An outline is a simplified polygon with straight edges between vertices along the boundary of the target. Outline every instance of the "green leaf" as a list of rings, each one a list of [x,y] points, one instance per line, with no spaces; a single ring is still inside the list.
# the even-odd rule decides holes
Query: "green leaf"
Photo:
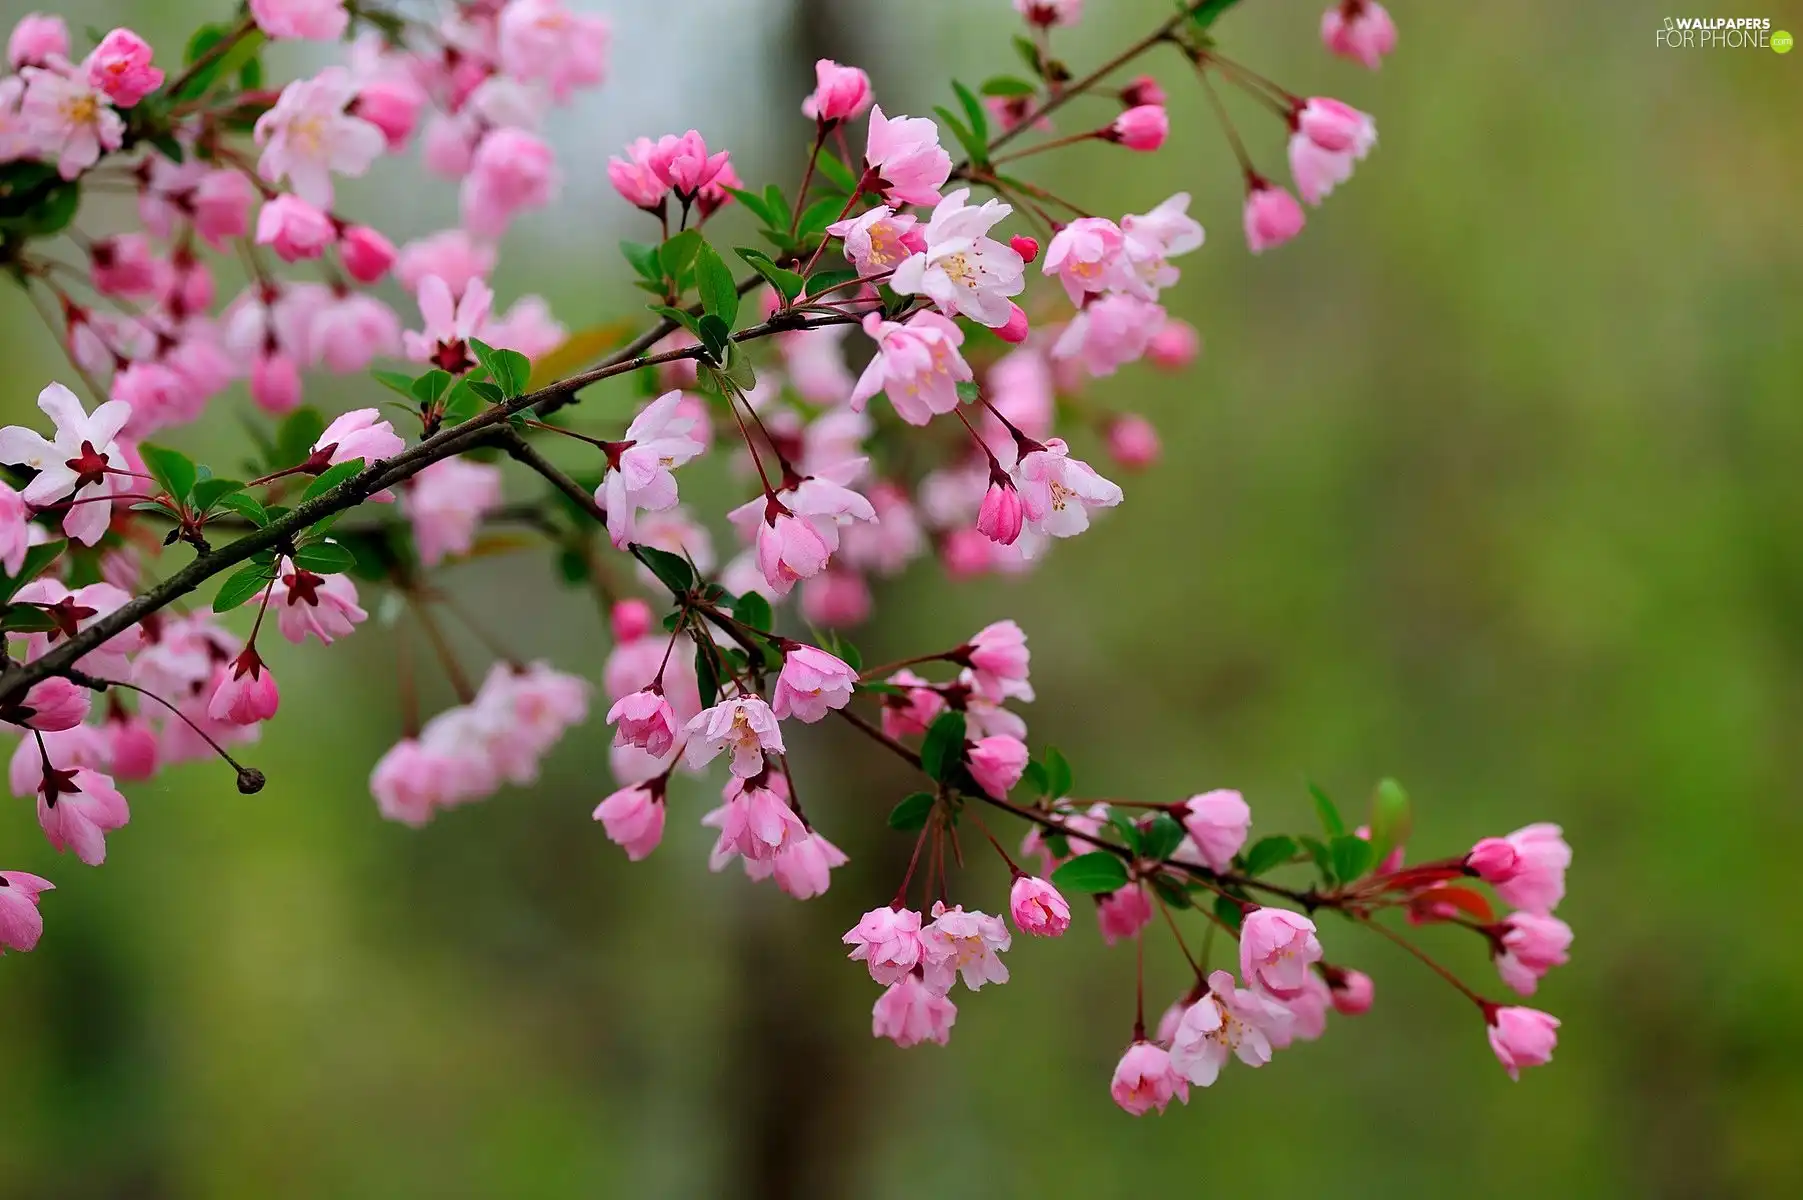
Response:
[[[414,388],[415,382],[414,377],[402,372],[388,370],[376,369],[370,372],[373,379],[410,400],[415,398]]]
[[[183,454],[177,451],[148,443],[140,443],[139,452],[149,472],[177,503],[185,501],[198,479],[195,464]]]
[[[1191,20],[1195,27],[1201,30],[1206,30],[1212,26],[1216,19],[1236,4],[1239,0],[1205,0],[1191,11]]]
[[[936,802],[935,795],[925,792],[916,792],[898,803],[888,816],[888,826],[894,830],[907,832],[920,830],[924,827]]]
[[[1309,836],[1300,836],[1296,839],[1302,848],[1308,851],[1326,882],[1332,884],[1334,877],[1332,851],[1325,841]]]
[[[966,723],[964,713],[952,711],[942,713],[928,729],[921,751],[922,768],[933,780],[947,782],[963,761]]]
[[[452,386],[453,378],[450,373],[441,369],[434,368],[414,380],[410,388],[410,395],[419,402],[422,409],[434,407]]]
[[[1346,826],[1335,804],[1319,786],[1310,781],[1308,788],[1315,805],[1322,827],[1330,839],[1346,833]]]
[[[1012,40],[1012,44],[1023,60],[1034,77],[1044,79],[1044,69],[1038,49],[1031,40],[1021,35],[1015,35]]]
[[[830,151],[822,151],[817,160],[817,168],[820,174],[842,193],[849,195],[858,189],[859,180],[857,175]]]
[[[253,28],[226,51],[191,73],[181,86],[172,92],[170,99],[176,101],[188,100],[203,95],[218,79],[240,76],[250,63],[255,61],[265,41],[265,34]],[[230,32],[225,25],[205,25],[193,34],[185,50],[185,61],[190,67],[226,38]]]
[[[700,231],[691,229],[680,232],[664,242],[659,251],[659,259],[665,278],[679,283],[695,264],[696,258],[705,241]]]
[[[764,253],[753,248],[739,247],[734,251],[774,287],[787,300],[792,300],[799,296],[805,285],[805,280],[798,273],[778,266]]]
[[[224,581],[215,597],[212,608],[215,613],[223,613],[240,606],[261,592],[269,583],[272,576],[268,568],[252,562],[239,569]]]
[[[810,204],[802,214],[798,224],[798,234],[805,238],[824,234],[827,228],[838,220],[845,207],[843,199],[836,196],[826,196]]]
[[[717,703],[720,689],[720,681],[712,644],[705,637],[697,640],[695,649],[694,664],[701,702],[704,707],[712,707]]]
[[[1250,847],[1243,855],[1243,870],[1247,875],[1257,876],[1289,861],[1299,850],[1297,842],[1287,835],[1273,835],[1261,839]]]
[[[681,594],[693,587],[696,581],[694,573],[687,560],[673,553],[636,543],[633,548],[658,579],[675,594]]]
[[[319,574],[335,574],[350,571],[356,567],[357,559],[354,553],[345,547],[334,542],[316,542],[298,548],[293,560],[297,566]]]
[[[1035,795],[1043,797],[1049,796],[1048,776],[1045,767],[1036,760],[1030,760],[1023,772],[1022,781]],[[860,685],[868,689],[873,685]]]
[[[744,624],[761,631],[770,631],[774,620],[772,608],[768,600],[757,592],[748,591],[733,603],[731,611],[734,618]]]
[[[1152,819],[1149,827],[1142,835],[1142,853],[1145,857],[1157,860],[1165,860],[1175,851],[1185,836],[1185,829],[1168,813],[1158,812]]]
[[[499,404],[506,398],[500,387],[492,382],[483,380],[476,380],[466,375],[465,379],[471,391],[483,401],[490,404]]]
[[[658,284],[661,292],[664,280],[659,247],[630,241],[622,240],[619,245],[622,255],[640,277],[646,281]]]
[[[513,399],[525,394],[531,375],[531,364],[529,358],[519,351],[508,349],[496,349],[473,337],[468,344],[481,366],[487,370],[490,377],[506,399]]]
[[[1117,811],[1111,811],[1108,817],[1108,822],[1120,836],[1125,846],[1137,856],[1141,854],[1143,842],[1141,832],[1134,820],[1125,814]]]
[[[1194,907],[1188,892],[1167,874],[1157,874],[1150,879],[1154,889],[1163,900],[1172,907],[1186,909]]]
[[[833,288],[859,278],[858,272],[854,269],[839,267],[818,270],[807,279],[806,288],[809,296],[817,296]]]
[[[989,128],[987,111],[981,101],[963,83],[953,80],[951,85],[960,102],[969,121],[973,136],[976,142],[984,145],[984,157],[987,158],[987,143],[989,139]]]
[[[833,652],[855,672],[861,672],[863,668],[863,659],[860,651],[856,645],[835,634]]]
[[[1047,749],[1046,764],[1047,781],[1050,796],[1054,799],[1061,799],[1069,795],[1074,785],[1074,779],[1071,766],[1059,750],[1055,747]]]
[[[0,628],[8,632],[23,633],[49,632],[59,628],[57,621],[41,606],[33,604],[7,604],[0,619]]]
[[[948,109],[943,106],[935,106],[934,111],[939,117],[942,123],[949,127],[970,160],[977,164],[985,163],[987,158],[987,143],[977,140],[973,132]]]
[[[1231,930],[1237,933],[1244,919],[1240,904],[1229,896],[1217,895],[1214,904],[1214,910],[1218,918]]]
[[[710,312],[699,320],[700,339],[715,363],[724,365],[730,356],[731,338],[731,331],[727,321],[717,314]]]
[[[724,189],[734,197],[766,227],[773,226],[772,212],[762,196],[754,192],[728,187]]]
[[[703,243],[696,257],[696,285],[705,310],[709,315],[718,316],[730,332],[739,311],[739,295],[731,272],[719,255],[712,247]]]
[[[687,330],[697,341],[701,341],[701,326],[698,318],[685,310],[666,305],[649,305],[650,311],[673,322]]]
[[[982,84],[981,90],[984,95],[1008,98],[1033,95],[1037,93],[1037,86],[1026,80],[1011,76],[1000,75],[991,78]]]
[[[1355,835],[1343,834],[1333,838],[1330,845],[1335,874],[1342,884],[1349,884],[1363,876],[1375,862],[1374,850],[1370,842]]]
[[[61,554],[68,544],[64,539],[29,546],[17,574],[0,578],[0,601],[9,601],[19,588],[39,575]]]
[[[1412,810],[1408,794],[1395,779],[1385,778],[1379,782],[1373,796],[1370,825],[1374,861],[1381,862],[1394,848],[1407,842],[1412,832]]]
[[[1094,894],[1112,893],[1127,885],[1128,878],[1125,866],[1119,858],[1108,852],[1097,851],[1081,855],[1063,864],[1052,875],[1051,882],[1061,890]]]
[[[767,185],[765,192],[765,203],[771,217],[770,224],[786,231],[791,222],[792,210],[782,190],[778,185],[772,183]]]
[[[234,492],[221,497],[218,502],[218,506],[242,516],[256,526],[261,527],[267,525],[270,519],[267,511],[259,500],[245,492]]]
[[[307,406],[295,410],[282,421],[275,434],[275,451],[271,465],[277,468],[301,464],[310,456],[311,450],[325,430],[327,424],[317,409]],[[411,396],[411,377],[402,377],[407,379],[405,395]]]
[[[360,457],[332,466],[312,481],[302,494],[302,502],[314,499],[356,475],[364,468],[364,462]]]
[[[208,477],[198,480],[192,488],[190,493],[192,506],[197,512],[204,513],[216,506],[226,496],[240,491],[246,486],[240,481]]]
[[[62,231],[72,222],[80,206],[81,188],[79,181],[64,181],[54,171],[39,163],[19,162],[6,165],[0,172],[0,232],[25,237],[48,237]]]

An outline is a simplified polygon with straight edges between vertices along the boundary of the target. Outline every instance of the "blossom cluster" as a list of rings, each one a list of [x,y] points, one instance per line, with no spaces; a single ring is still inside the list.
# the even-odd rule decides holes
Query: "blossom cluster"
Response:
[[[264,777],[237,758],[284,709],[275,674],[298,648],[354,637],[375,611],[421,636],[460,702],[422,720],[406,656],[397,737],[369,775],[377,813],[409,827],[538,778],[544,758],[588,719],[593,685],[578,670],[509,655],[493,614],[464,611],[440,569],[510,545],[491,530],[504,522],[544,536],[561,576],[604,599],[612,641],[599,677],[615,784],[592,817],[634,862],[654,854],[687,781],[721,777],[718,805],[693,818],[715,833],[710,860],[805,900],[823,895],[848,857],[814,825],[790,769],[810,725],[840,720],[925,777],[887,818],[916,848],[892,901],[869,910],[843,938],[880,987],[872,1031],[905,1046],[949,1039],[957,990],[1006,983],[1013,933],[1059,938],[1073,925],[1069,892],[1091,894],[1104,940],[1143,943],[1162,909],[1196,981],[1148,1033],[1143,985],[1113,1098],[1137,1114],[1213,1082],[1231,1056],[1253,1066],[1373,1002],[1368,977],[1327,961],[1311,913],[1328,907],[1399,939],[1377,916],[1476,929],[1507,986],[1526,996],[1566,955],[1572,932],[1554,916],[1570,854],[1556,826],[1535,825],[1453,859],[1404,864],[1407,807],[1386,784],[1368,830],[1350,834],[1323,796],[1323,836],[1249,838],[1251,811],[1239,793],[1216,789],[1175,804],[1077,800],[1068,761],[1031,740],[1020,706],[1035,700],[1026,633],[999,619],[953,648],[870,669],[843,633],[872,614],[881,581],[930,559],[951,579],[1028,570],[1125,500],[1111,473],[1149,468],[1160,456],[1154,425],[1093,395],[1094,382],[1140,363],[1177,371],[1197,358],[1201,335],[1163,307],[1206,237],[1186,191],[1095,212],[1022,175],[1019,161],[1080,144],[1099,154],[1157,153],[1172,133],[1164,85],[1150,73],[1111,83],[1113,68],[1168,49],[1203,90],[1240,89],[1283,123],[1295,195],[1257,170],[1223,107],[1215,106],[1247,189],[1240,219],[1252,254],[1286,243],[1376,145],[1374,119],[1338,99],[1294,94],[1222,53],[1212,27],[1232,3],[1191,2],[1106,68],[1077,79],[1051,49],[1084,15],[1081,0],[1014,0],[1031,78],[999,74],[927,117],[886,110],[865,70],[822,59],[796,124],[813,138],[797,187],[753,186],[699,129],[640,135],[607,160],[607,177],[642,237],[620,248],[656,324],[624,345],[605,325],[571,332],[533,295],[501,308],[491,282],[507,230],[556,202],[563,170],[541,127],[549,110],[606,81],[610,26],[560,0],[459,0],[437,15],[342,0],[251,0],[235,23],[202,28],[179,57],[116,28],[81,55],[61,18],[32,14],[12,30],[0,93],[0,261],[40,305],[89,401],[59,383],[39,394],[45,423],[0,429],[1,720],[19,731],[8,785],[36,805],[48,844],[94,866],[132,815],[122,790],[178,762],[218,755],[250,792]],[[425,172],[455,187],[456,223],[405,245],[341,207],[339,185],[417,150]],[[1488,1000],[1435,964],[1483,1013],[1495,1053],[1512,1072],[1550,1057],[1555,1019]],[[245,420],[239,382],[255,415],[251,479],[230,479],[162,442],[189,426]],[[1375,68],[1396,40],[1381,6],[1344,0],[1320,27],[1327,50]],[[36,946],[45,878],[0,871],[0,950]],[[1009,868],[1009,891],[977,908],[953,902],[952,868],[981,837]],[[276,88],[263,85],[262,45],[285,39],[339,44],[340,59]],[[305,401],[341,392],[314,379],[367,374],[404,399],[326,415]],[[565,411],[578,392],[618,377],[635,385],[631,415],[597,425]],[[713,521],[683,501],[691,464],[718,460],[736,501]],[[1178,918],[1238,940],[1238,976],[1190,956]],[[136,200],[129,227],[101,231],[84,199],[111,191]],[[770,246],[721,252],[719,215],[730,210]],[[538,499],[507,504],[503,458],[549,489]],[[490,652],[491,666],[473,686],[449,626]],[[984,815],[1028,824],[1016,861]],[[210,612],[170,607],[216,576]],[[215,271],[235,259],[248,283],[222,297]],[[588,464],[566,471],[539,449],[552,443]],[[1472,878],[1516,910],[1499,920]],[[1316,872],[1302,889],[1268,874]]]

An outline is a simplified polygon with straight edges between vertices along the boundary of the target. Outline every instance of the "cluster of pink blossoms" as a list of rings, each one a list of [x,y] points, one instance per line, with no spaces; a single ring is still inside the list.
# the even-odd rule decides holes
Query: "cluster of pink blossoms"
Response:
[[[889,814],[916,850],[891,904],[869,910],[843,938],[880,986],[872,1032],[905,1046],[949,1039],[956,989],[1007,983],[1012,931],[1057,938],[1072,926],[1071,892],[1091,895],[1104,941],[1142,941],[1158,915],[1200,917],[1238,940],[1238,975],[1192,959],[1196,981],[1148,1035],[1142,1000],[1111,1093],[1135,1114],[1212,1083],[1230,1057],[1253,1066],[1373,1002],[1367,976],[1327,961],[1310,913],[1326,907],[1373,926],[1383,911],[1480,933],[1506,986],[1526,996],[1567,956],[1572,931],[1553,915],[1571,853],[1554,825],[1483,841],[1464,858],[1405,865],[1393,795],[1352,835],[1323,797],[1325,837],[1250,836],[1252,813],[1239,793],[1217,789],[1173,805],[1078,801],[1062,755],[1033,747],[1018,706],[1034,699],[1026,634],[1003,619],[951,649],[868,670],[837,633],[799,642],[776,630],[790,597],[810,628],[843,630],[871,614],[876,582],[931,556],[951,578],[1025,570],[1123,499],[1123,490],[1073,450],[1088,438],[1128,471],[1157,461],[1154,426],[1098,404],[1091,384],[1140,361],[1177,370],[1197,357],[1201,337],[1162,306],[1204,234],[1186,192],[1107,218],[1020,176],[1017,160],[1082,142],[1103,153],[1159,151],[1171,134],[1164,87],[1149,74],[1107,91],[1103,73],[1073,80],[1050,43],[1084,16],[1081,0],[1017,0],[1034,79],[996,76],[932,119],[885,112],[864,70],[822,59],[800,111],[814,138],[797,193],[750,186],[698,130],[636,138],[606,164],[610,183],[657,240],[621,247],[662,325],[585,372],[531,392],[536,367],[600,354],[529,295],[500,310],[489,282],[507,229],[556,201],[561,169],[540,128],[549,109],[604,81],[609,26],[556,0],[460,0],[434,19],[343,0],[251,0],[237,24],[204,29],[179,67],[124,28],[105,35],[78,62],[62,20],[33,14],[13,29],[0,88],[0,251],[12,276],[40,299],[92,403],[55,383],[39,396],[49,427],[0,429],[0,567],[6,572],[0,718],[21,732],[8,777],[54,848],[96,865],[131,812],[116,783],[148,780],[167,764],[218,754],[251,792],[264,778],[234,758],[282,708],[264,629],[295,645],[336,643],[369,619],[356,578],[416,620],[462,703],[420,722],[410,708],[369,780],[381,816],[410,825],[537,778],[543,758],[590,713],[586,678],[501,653],[472,688],[434,614],[446,610],[496,645],[429,573],[478,552],[487,525],[506,518],[548,535],[565,575],[608,599],[613,644],[600,671],[616,786],[593,817],[635,862],[661,845],[674,778],[723,771],[710,861],[808,900],[848,858],[813,825],[789,769],[807,726],[839,719],[924,773],[929,784]],[[1210,27],[1228,5],[1195,3],[1170,18],[1139,52],[1175,48],[1203,85],[1240,87],[1285,121],[1295,192],[1318,206],[1374,147],[1373,119],[1336,99],[1299,97],[1221,53]],[[456,203],[456,225],[403,246],[337,208],[337,185],[415,147]],[[227,410],[238,380],[264,420],[253,480],[227,480],[154,439]],[[374,406],[325,417],[305,405],[308,372],[355,375],[376,365],[420,427],[401,431]],[[1557,1020],[1456,986],[1483,1012],[1494,1052],[1512,1073],[1550,1058]],[[1395,46],[1395,28],[1378,4],[1345,0],[1322,19],[1326,48],[1373,68]],[[1245,238],[1255,254],[1297,235],[1303,207],[1242,157]],[[951,903],[951,867],[980,835],[1010,869],[1005,915]],[[591,431],[555,417],[579,388],[634,371],[643,401],[623,426]],[[711,525],[682,502],[677,474],[718,447],[744,499]],[[344,59],[275,90],[260,86],[262,40],[343,42]],[[37,944],[44,878],[0,871],[0,951]],[[136,225],[106,235],[72,228],[88,191],[132,194]],[[730,204],[758,223],[771,251],[740,247],[741,280],[709,238]],[[502,466],[476,451],[503,451],[553,486],[552,500],[504,507]],[[225,572],[210,613],[164,611],[195,579]],[[591,467],[570,476],[535,448],[547,436],[581,444]],[[982,810],[1029,825],[1019,865],[983,823]],[[239,258],[251,282],[219,304],[212,255]],[[1017,150],[1093,99],[1108,115]],[[150,557],[190,546],[201,572],[145,571]],[[380,294],[391,286],[419,308],[416,329]],[[254,603],[248,634],[233,633],[220,615]],[[1266,874],[1307,868],[1319,877],[1301,889]],[[622,592],[636,585],[667,601],[668,615]],[[75,262],[43,250],[67,230]],[[1515,910],[1500,920],[1473,878]]]

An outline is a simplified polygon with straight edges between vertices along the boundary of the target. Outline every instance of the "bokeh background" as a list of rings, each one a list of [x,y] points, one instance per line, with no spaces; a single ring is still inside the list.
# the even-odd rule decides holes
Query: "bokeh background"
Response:
[[[904,1052],[867,1035],[874,985],[842,959],[837,935],[892,884],[907,847],[881,820],[911,782],[836,728],[797,739],[810,812],[856,861],[808,905],[705,869],[704,795],[679,795],[663,852],[631,867],[587,817],[608,786],[600,719],[566,740],[542,782],[410,832],[377,819],[365,776],[397,731],[391,634],[371,628],[327,653],[275,651],[288,702],[255,755],[271,785],[244,799],[223,770],[189,765],[131,792],[134,818],[99,871],[51,854],[22,799],[0,827],[0,863],[54,877],[41,949],[0,960],[0,1195],[25,1197],[448,1196],[1117,1196],[1180,1189],[1226,1194],[1713,1197],[1803,1195],[1803,925],[1796,900],[1803,748],[1803,238],[1799,238],[1801,55],[1656,49],[1654,3],[1441,5],[1395,0],[1401,51],[1375,76],[1323,54],[1315,4],[1245,2],[1218,27],[1228,49],[1298,91],[1337,95],[1378,115],[1383,144],[1294,244],[1255,261],[1238,234],[1238,183],[1224,141],[1178,61],[1155,65],[1171,93],[1175,135],[1155,157],[1090,147],[1046,162],[1041,177],[1104,213],[1140,210],[1186,188],[1212,236],[1166,299],[1206,334],[1205,359],[1176,379],[1135,368],[1093,387],[1096,403],[1147,412],[1166,434],[1166,461],[1127,483],[1127,504],[1028,578],[950,589],[926,566],[896,584],[860,642],[871,662],[941,645],[1008,614],[1033,638],[1035,739],[1067,751],[1083,793],[1171,799],[1221,785],[1244,790],[1262,832],[1306,827],[1310,777],[1356,809],[1379,776],[1398,775],[1417,800],[1416,853],[1437,857],[1535,819],[1561,822],[1577,853],[1565,915],[1578,942],[1536,1001],[1565,1020],[1556,1063],[1512,1085],[1493,1062],[1472,1009],[1386,942],[1330,922],[1329,953],[1375,975],[1381,1003],[1258,1073],[1238,1068],[1163,1119],[1126,1119],[1105,1086],[1131,1022],[1132,962],[1082,923],[1061,943],[1016,943],[1012,984],[964,997],[951,1047]],[[795,111],[820,53],[866,65],[892,113],[946,102],[943,79],[1015,70],[1006,0],[586,3],[617,18],[613,81],[552,124],[570,176],[560,207],[512,233],[497,282],[503,297],[538,290],[573,327],[626,313],[635,303],[611,247],[633,220],[605,185],[603,157],[632,134],[698,126],[753,178],[792,181],[809,132]],[[597,678],[607,642],[592,601],[531,556],[451,569],[444,581],[525,649]],[[6,419],[19,421],[61,362],[22,296],[0,296]],[[454,196],[393,165],[348,194],[399,236],[454,220]],[[129,24],[171,47],[212,10],[186,0],[81,0],[72,24]],[[1163,0],[1118,0],[1059,41],[1079,69],[1160,19]],[[1235,108],[1258,161],[1280,169],[1282,130],[1245,104]],[[1478,980],[1489,976],[1473,938],[1424,939]],[[977,865],[968,896],[994,909],[1004,875]],[[313,393],[330,410],[373,400],[353,384]],[[181,444],[227,460],[224,423]],[[1803,28],[1803,8],[1766,0],[1775,28]],[[1154,993],[1175,991],[1181,965],[1159,954]]]

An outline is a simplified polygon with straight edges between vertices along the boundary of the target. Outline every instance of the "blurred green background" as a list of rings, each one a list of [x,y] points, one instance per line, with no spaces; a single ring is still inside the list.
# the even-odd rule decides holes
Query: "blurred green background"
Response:
[[[1397,774],[1417,800],[1416,855],[1436,857],[1537,819],[1561,822],[1577,853],[1564,915],[1578,942],[1534,1002],[1564,1019],[1556,1064],[1509,1083],[1469,1006],[1387,943],[1326,918],[1328,954],[1376,976],[1379,1005],[1258,1072],[1238,1068],[1161,1119],[1126,1119],[1105,1088],[1132,1021],[1132,956],[1104,950],[1087,918],[1061,943],[1016,943],[1011,985],[965,996],[951,1046],[905,1052],[867,1036],[874,985],[841,957],[838,934],[891,887],[908,846],[881,819],[912,782],[835,726],[796,738],[809,812],[856,860],[808,905],[705,869],[704,794],[679,795],[663,851],[632,867],[587,816],[608,786],[599,714],[549,764],[545,781],[411,831],[378,820],[364,781],[398,728],[389,633],[371,628],[326,654],[275,648],[286,712],[252,756],[272,781],[259,797],[238,797],[225,770],[189,765],[129,792],[135,815],[99,871],[51,854],[22,799],[0,831],[0,864],[53,877],[41,949],[0,960],[0,1196],[1120,1196],[1183,1188],[1224,1195],[1677,1197],[1803,1195],[1803,923],[1794,900],[1803,760],[1803,248],[1797,119],[1803,55],[1655,49],[1653,3],[1437,6],[1396,0],[1402,48],[1376,76],[1323,54],[1314,5],[1247,1],[1219,26],[1226,49],[1300,92],[1334,94],[1378,115],[1383,143],[1292,245],[1254,261],[1243,248],[1232,158],[1180,62],[1159,59],[1176,131],[1158,156],[1091,147],[1051,161],[1041,178],[1117,216],[1187,188],[1212,236],[1166,299],[1207,338],[1205,359],[1175,379],[1135,367],[1091,389],[1096,403],[1148,412],[1166,434],[1166,461],[1126,483],[1128,503],[1029,577],[948,590],[928,566],[894,585],[861,644],[871,662],[941,645],[1008,614],[1033,638],[1035,742],[1065,748],[1083,794],[1172,799],[1217,786],[1243,789],[1264,833],[1306,826],[1310,777],[1355,808],[1380,775]],[[571,174],[562,205],[511,235],[500,292],[542,291],[573,327],[619,315],[634,303],[609,247],[631,227],[599,168],[628,135],[698,125],[753,178],[792,182],[807,131],[794,111],[819,52],[867,65],[889,112],[945,102],[943,79],[1015,70],[1006,0],[878,5],[668,2],[619,6],[613,82],[552,124]],[[590,601],[527,558],[455,568],[445,581],[528,649],[596,678],[608,644]],[[21,296],[0,298],[14,422],[63,365]],[[394,164],[348,194],[408,235],[450,223],[455,205]],[[76,17],[176,45],[206,10],[190,2],[75,3]],[[1158,19],[1162,0],[1119,0],[1058,41],[1080,70]],[[1245,104],[1235,110],[1258,162],[1281,174],[1282,129]],[[1423,941],[1496,992],[1475,939],[1430,930]],[[977,864],[964,899],[997,908],[1005,875]],[[331,409],[368,401],[359,384],[312,392]],[[1180,987],[1182,965],[1160,950],[1154,995]],[[1795,31],[1803,8],[1753,6]]]

